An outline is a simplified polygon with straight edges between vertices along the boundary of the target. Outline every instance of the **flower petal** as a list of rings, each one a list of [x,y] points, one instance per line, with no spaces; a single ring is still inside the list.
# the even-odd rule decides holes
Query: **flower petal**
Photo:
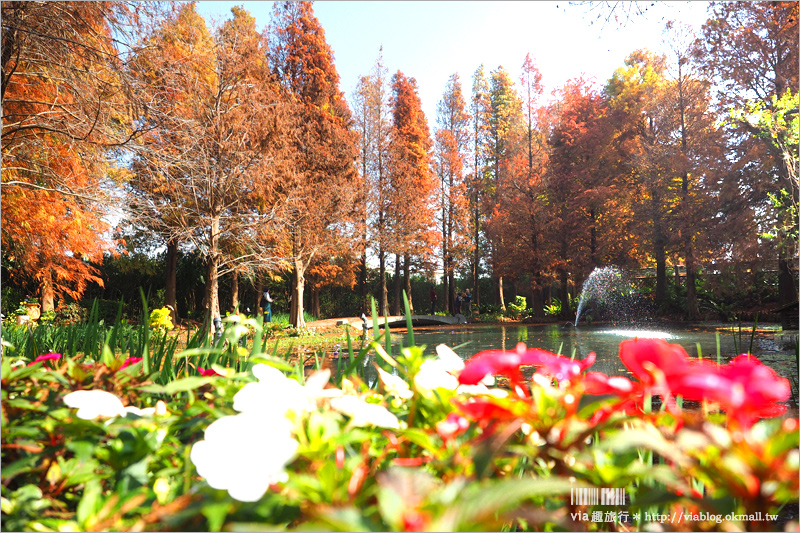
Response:
[[[125,414],[125,409],[119,398],[112,394],[101,390],[82,390],[69,393],[63,398],[67,406],[78,409],[76,416],[81,419],[90,420],[100,416],[107,417],[113,417]]]

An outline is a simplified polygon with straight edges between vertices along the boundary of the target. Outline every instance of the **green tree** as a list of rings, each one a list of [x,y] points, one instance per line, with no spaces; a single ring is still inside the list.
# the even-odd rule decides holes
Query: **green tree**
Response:
[[[464,170],[464,164],[468,154],[471,117],[467,111],[458,74],[453,74],[449,79],[437,108],[437,118],[435,167],[440,181],[440,193],[442,240],[442,262],[445,281],[446,309],[451,311],[455,296],[455,265],[464,261],[468,256],[469,224],[469,209]]]

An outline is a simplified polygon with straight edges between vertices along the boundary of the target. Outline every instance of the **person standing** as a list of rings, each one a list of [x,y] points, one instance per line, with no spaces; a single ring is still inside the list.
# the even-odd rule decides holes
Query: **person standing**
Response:
[[[435,285],[431,285],[430,293],[431,307],[431,315],[436,315],[435,310],[436,306],[437,296],[435,288]]]
[[[265,322],[271,322],[271,304],[273,301],[268,291],[265,291],[262,296],[261,302],[261,306],[265,317]]]
[[[465,310],[468,317],[472,314],[471,309],[471,304],[472,296],[469,289],[466,289],[464,297],[465,306]]]
[[[462,304],[463,300],[462,293],[458,291],[455,299],[454,312],[455,310],[454,315],[462,314],[461,313]]]

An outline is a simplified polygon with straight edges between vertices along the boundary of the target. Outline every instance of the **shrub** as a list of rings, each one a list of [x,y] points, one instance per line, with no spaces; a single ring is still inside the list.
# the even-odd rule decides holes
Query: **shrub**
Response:
[[[517,295],[514,302],[510,303],[507,307],[507,315],[514,319],[518,319],[523,318],[526,313],[527,309],[527,305],[526,298],[522,296]]]
[[[149,327],[152,329],[156,329],[162,331],[171,331],[174,327],[171,318],[170,309],[166,307],[151,310],[149,321]]]
[[[87,319],[88,311],[76,303],[65,303],[62,301],[55,310],[54,322],[60,324],[76,324]]]
[[[562,306],[561,301],[557,297],[553,297],[550,304],[545,304],[544,309],[545,315],[550,316],[556,317],[560,316]]]

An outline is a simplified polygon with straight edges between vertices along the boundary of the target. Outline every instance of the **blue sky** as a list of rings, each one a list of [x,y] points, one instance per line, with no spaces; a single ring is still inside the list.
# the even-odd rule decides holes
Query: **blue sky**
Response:
[[[628,54],[638,48],[661,50],[662,32],[665,22],[671,19],[690,24],[697,32],[706,18],[707,2],[652,2],[639,3],[648,11],[642,16],[632,17],[625,25],[596,21],[596,11],[590,11],[590,4],[577,5],[564,1],[532,2],[525,1],[495,2],[467,1],[321,1],[314,4],[315,13],[325,30],[327,41],[333,49],[342,91],[350,100],[359,76],[368,74],[375,62],[381,45],[390,75],[399,70],[417,79],[422,105],[432,131],[436,126],[436,104],[441,98],[447,80],[455,71],[460,75],[466,98],[470,91],[472,74],[482,62],[487,73],[501,65],[518,81],[522,64],[528,51],[542,74],[546,94],[563,85],[567,80],[581,75],[602,85],[622,63]],[[242,5],[256,18],[259,31],[269,23],[272,2],[200,1],[197,9],[208,21],[229,18],[231,6]]]

